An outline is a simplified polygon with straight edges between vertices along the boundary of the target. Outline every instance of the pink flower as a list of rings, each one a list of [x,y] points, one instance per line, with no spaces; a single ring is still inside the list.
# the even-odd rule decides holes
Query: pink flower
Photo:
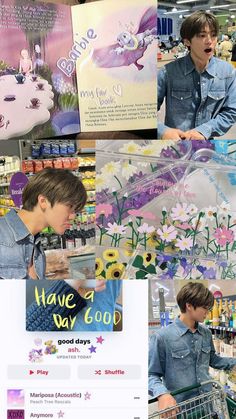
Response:
[[[173,220],[178,220],[183,222],[187,221],[189,217],[189,213],[188,206],[186,203],[181,204],[177,203],[176,206],[177,207],[172,208],[171,216]]]
[[[174,226],[170,226],[164,225],[162,230],[160,229],[157,230],[158,235],[160,236],[163,241],[170,242],[173,240],[175,240],[177,235],[177,231],[175,230]]]
[[[191,250],[191,249],[193,245],[193,239],[189,237],[180,236],[180,239],[177,239],[176,243],[176,247],[177,247],[181,250]]]
[[[192,226],[191,225],[187,223],[182,223],[184,224],[179,224],[175,225],[175,227],[183,229],[183,230],[192,229]]]
[[[116,223],[108,223],[108,227],[110,228],[106,228],[107,232],[107,234],[113,235],[114,234],[121,234],[121,235],[125,234],[126,230],[127,227],[123,226],[124,225],[119,225]]]
[[[97,218],[102,214],[106,216],[104,217],[107,217],[112,214],[112,206],[109,204],[98,204],[96,207],[96,218]]]
[[[214,238],[215,236],[217,242],[220,246],[224,246],[228,243],[232,243],[234,240],[234,233],[233,231],[228,229],[224,226],[222,228],[218,227],[215,232],[214,234]]]
[[[147,223],[143,223],[140,227],[137,228],[137,231],[140,233],[151,233],[156,230],[155,229],[153,226],[149,226]]]
[[[129,215],[137,217],[140,217],[151,220],[155,220],[156,218],[156,216],[151,212],[147,212],[140,210],[129,210],[128,213]]]

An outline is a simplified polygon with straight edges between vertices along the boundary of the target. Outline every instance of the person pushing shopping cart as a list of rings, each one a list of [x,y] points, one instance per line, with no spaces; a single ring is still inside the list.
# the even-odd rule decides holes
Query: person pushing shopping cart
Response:
[[[208,312],[214,305],[214,296],[202,283],[187,282],[177,294],[177,301],[181,314],[171,325],[158,330],[150,337],[149,352],[149,390],[151,398],[158,401],[157,413],[150,417],[188,419],[215,418],[226,419],[230,417],[236,419],[236,408],[230,406],[233,415],[229,416],[225,400],[224,393],[219,386],[213,387],[209,373],[209,367],[224,370],[230,370],[236,367],[236,358],[222,357],[216,354],[210,330],[201,324],[204,320]]]

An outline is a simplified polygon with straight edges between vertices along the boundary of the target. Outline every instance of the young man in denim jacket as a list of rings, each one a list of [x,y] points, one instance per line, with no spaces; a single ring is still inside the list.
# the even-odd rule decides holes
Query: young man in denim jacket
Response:
[[[172,413],[174,416],[177,412],[176,404],[184,400],[187,400],[200,394],[211,390],[211,385],[206,385],[197,390],[193,390],[177,395],[175,398],[171,396],[170,392],[186,387],[198,384],[211,379],[209,375],[209,365],[213,368],[224,370],[228,370],[236,366],[236,358],[219,357],[215,352],[210,330],[201,324],[206,317],[208,310],[212,308],[214,303],[214,298],[212,294],[203,284],[199,283],[188,282],[177,294],[177,300],[181,313],[179,317],[170,325],[159,330],[151,336],[150,342],[149,361],[149,389],[152,396],[158,398],[158,410],[162,410],[173,407]],[[164,417],[168,417],[167,413]]]
[[[222,136],[231,128],[236,121],[236,72],[232,65],[213,56],[217,42],[217,37],[219,29],[219,25],[215,16],[204,11],[197,11],[185,19],[181,27],[180,34],[189,50],[189,54],[162,67],[158,73],[158,111],[165,98],[165,123],[158,123],[158,138],[165,140],[177,140],[181,139],[202,140]]]
[[[20,211],[11,210],[5,217],[0,218],[0,279],[45,279],[45,271],[46,269],[45,256],[40,244],[40,238],[39,233],[45,228],[51,226],[55,232],[62,235],[70,226],[70,221],[74,219],[77,212],[83,208],[86,202],[87,196],[85,189],[81,181],[74,175],[69,170],[46,168],[30,178],[28,183],[24,189],[22,197],[23,206]]]

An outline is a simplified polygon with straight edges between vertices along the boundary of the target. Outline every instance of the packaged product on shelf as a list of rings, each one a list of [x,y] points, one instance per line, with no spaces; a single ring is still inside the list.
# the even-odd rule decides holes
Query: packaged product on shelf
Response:
[[[66,156],[68,155],[67,148],[67,142],[64,141],[60,143],[60,155],[62,156]]]
[[[35,160],[33,161],[34,169],[34,173],[37,173],[41,171],[41,169],[42,171],[44,167],[43,165],[43,161],[41,160]]]
[[[46,159],[44,160],[43,161],[43,168],[47,168],[48,167],[53,168],[53,160]]]
[[[51,143],[47,141],[46,143],[46,141],[42,143],[41,150],[41,154],[44,158],[45,157],[51,156]]]
[[[25,173],[34,173],[34,167],[33,160],[29,159],[27,160],[23,160],[22,163],[22,171]]]
[[[71,169],[71,159],[68,157],[64,157],[63,159],[62,157],[63,168],[66,169]]]
[[[63,163],[61,158],[56,158],[58,159],[53,160],[53,164],[54,168],[58,168],[57,169],[59,168],[63,168]]]
[[[67,154],[70,155],[74,154],[76,153],[76,149],[75,144],[73,141],[69,141],[67,147]]]
[[[34,158],[39,158],[41,154],[41,144],[39,143],[32,143],[31,148],[31,156]]]
[[[53,141],[51,145],[51,152],[53,156],[60,156],[60,149],[59,144]]]
[[[76,157],[72,157],[71,156],[70,161],[71,170],[77,170],[78,168],[78,161]]]

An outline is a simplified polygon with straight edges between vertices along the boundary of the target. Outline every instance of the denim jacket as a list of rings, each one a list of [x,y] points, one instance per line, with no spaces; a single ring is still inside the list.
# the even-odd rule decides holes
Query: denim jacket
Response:
[[[173,324],[159,330],[151,336],[150,340],[149,363],[149,389],[152,396],[157,397],[163,394],[167,393],[211,379],[208,371],[210,366],[217,369],[230,369],[236,365],[236,358],[221,357],[216,355],[210,330],[198,323],[196,332],[194,334],[178,317]],[[205,391],[212,390],[210,385],[199,388],[201,390],[192,390],[181,394],[175,397],[178,403],[195,396]]]
[[[44,252],[40,245],[40,239],[38,235],[34,237],[29,231],[17,214],[15,210],[11,210],[5,217],[0,218],[0,279],[30,279],[28,273],[28,268],[31,262],[33,254],[33,261],[38,279],[45,279],[46,260]]]
[[[212,57],[207,67],[202,73],[198,73],[189,54],[188,55],[166,65],[159,70],[158,77],[158,110],[159,110],[165,98],[166,102],[165,124],[161,123],[158,124],[158,138],[161,138],[167,128],[177,128],[185,131],[194,129],[200,133],[207,139],[224,135],[236,121],[236,72],[232,65],[215,57]]]

